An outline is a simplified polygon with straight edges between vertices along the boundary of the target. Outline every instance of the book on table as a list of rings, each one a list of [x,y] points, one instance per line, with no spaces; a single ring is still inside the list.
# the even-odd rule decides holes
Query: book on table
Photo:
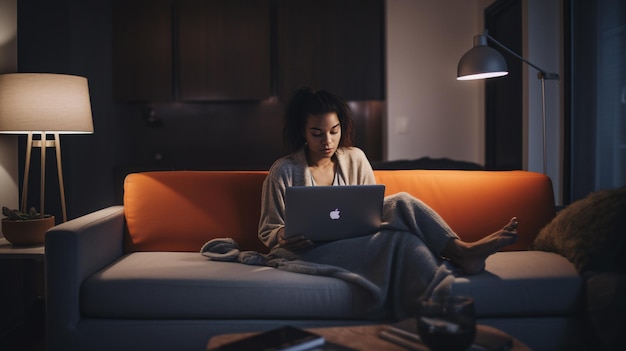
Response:
[[[325,344],[325,340],[322,336],[305,330],[290,326],[284,326],[241,339],[224,345],[210,351],[229,351],[252,350],[277,351],[301,351],[314,349]]]

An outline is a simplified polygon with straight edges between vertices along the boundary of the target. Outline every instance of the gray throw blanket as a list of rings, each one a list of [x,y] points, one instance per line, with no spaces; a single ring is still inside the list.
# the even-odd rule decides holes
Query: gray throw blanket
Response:
[[[412,315],[419,297],[450,293],[454,279],[453,268],[448,262],[440,259],[438,255],[448,241],[456,236],[439,216],[420,201],[406,194],[385,198],[383,218],[385,222],[379,232],[369,235],[348,239],[316,244],[311,247],[295,252],[277,247],[265,255],[254,251],[241,251],[235,241],[230,238],[221,238],[210,240],[200,250],[201,254],[212,260],[238,262],[245,264],[267,266],[287,271],[308,274],[335,277],[357,285],[369,293],[372,300],[372,309],[382,309],[388,312],[387,317],[399,319],[406,318]]]

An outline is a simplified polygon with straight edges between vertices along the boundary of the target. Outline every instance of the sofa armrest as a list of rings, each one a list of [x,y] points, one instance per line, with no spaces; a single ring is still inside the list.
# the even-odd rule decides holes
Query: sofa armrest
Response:
[[[80,286],[86,278],[123,255],[124,215],[123,206],[113,206],[80,217],[58,225],[50,229],[45,236],[46,298],[46,321],[48,349],[53,350],[58,349],[52,345],[71,345],[73,337],[71,332],[80,320]]]

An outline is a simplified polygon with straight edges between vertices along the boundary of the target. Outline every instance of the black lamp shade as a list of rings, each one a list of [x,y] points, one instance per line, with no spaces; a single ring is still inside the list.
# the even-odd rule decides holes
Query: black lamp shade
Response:
[[[457,80],[467,80],[480,79],[503,76],[508,74],[508,71],[506,63],[502,55],[496,50],[486,45],[476,45],[462,56],[459,62],[457,72]]]

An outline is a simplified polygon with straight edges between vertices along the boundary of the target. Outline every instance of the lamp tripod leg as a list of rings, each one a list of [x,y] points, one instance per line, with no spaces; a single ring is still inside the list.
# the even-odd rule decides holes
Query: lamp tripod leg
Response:
[[[54,133],[55,143],[56,157],[57,163],[57,167],[59,183],[60,195],[62,211],[63,222],[67,221],[66,207],[64,186],[62,168],[61,155],[60,140],[59,133]]]
[[[40,218],[43,218],[45,211],[44,213],[45,195],[44,197],[45,191],[45,174],[46,152],[46,133],[42,131],[41,136],[41,151],[40,164],[41,164],[40,175]]]
[[[542,134],[543,142],[542,140],[543,146],[543,173],[547,175],[547,157],[546,124],[546,119],[545,96],[545,78],[541,75],[541,83],[542,105]]]
[[[31,155],[33,144],[33,136],[32,132],[27,133],[27,138],[26,153],[24,171],[23,184],[22,191],[21,212],[26,212],[27,202],[27,197],[28,183],[30,167]]]

